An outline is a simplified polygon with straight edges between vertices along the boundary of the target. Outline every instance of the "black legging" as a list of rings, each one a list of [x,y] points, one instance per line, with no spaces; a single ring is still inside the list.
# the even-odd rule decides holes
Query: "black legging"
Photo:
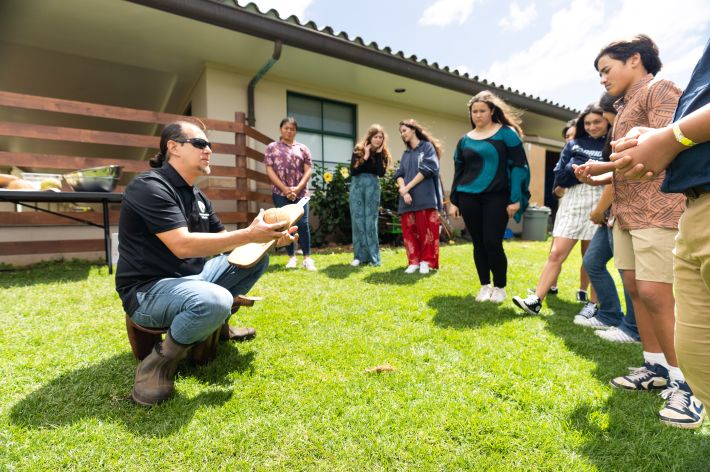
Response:
[[[503,247],[503,237],[508,221],[506,208],[509,203],[509,191],[475,194],[459,192],[458,196],[459,200],[459,210],[464,220],[466,227],[472,238],[473,244],[473,256],[481,285],[490,284],[492,271],[495,287],[504,288],[507,283],[507,259]]]

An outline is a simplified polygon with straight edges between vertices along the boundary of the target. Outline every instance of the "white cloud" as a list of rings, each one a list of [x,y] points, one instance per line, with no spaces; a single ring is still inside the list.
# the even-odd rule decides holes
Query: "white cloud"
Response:
[[[462,24],[466,21],[472,12],[474,4],[481,0],[437,0],[435,3],[427,7],[418,21],[419,25],[432,26],[446,26],[455,22]]]
[[[243,6],[249,3],[250,1],[258,6],[261,11],[265,12],[271,9],[277,10],[279,14],[283,19],[293,15],[297,16],[302,22],[305,18],[305,10],[312,4],[314,0],[239,0],[239,4]]]
[[[520,31],[533,22],[537,16],[536,4],[533,2],[523,9],[515,0],[510,4],[508,17],[504,17],[499,21],[499,25],[505,30]]]
[[[706,0],[685,0],[683,9],[694,14],[685,16],[683,22],[674,22],[671,28],[668,23],[667,0],[623,0],[612,7],[607,6],[604,0],[574,0],[551,16],[548,32],[528,46],[505,58],[495,61],[481,76],[490,81],[579,108],[596,99],[604,91],[598,83],[598,75],[593,66],[594,59],[601,48],[613,40],[641,33],[648,34],[659,46],[661,58],[668,64],[659,75],[676,81],[681,87],[685,86],[693,66],[700,56],[699,50],[705,45],[710,17],[710,11],[705,4]]]

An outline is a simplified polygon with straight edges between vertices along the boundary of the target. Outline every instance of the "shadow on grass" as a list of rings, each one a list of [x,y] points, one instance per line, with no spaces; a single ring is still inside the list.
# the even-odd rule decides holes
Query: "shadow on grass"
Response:
[[[129,353],[114,356],[98,363],[63,374],[29,394],[12,407],[9,417],[12,422],[21,427],[30,428],[54,428],[72,424],[87,419],[95,419],[101,422],[121,422],[133,434],[152,437],[166,437],[178,431],[191,420],[198,409],[218,407],[229,401],[232,396],[232,383],[225,378],[229,373],[250,371],[254,353],[240,355],[233,346],[220,346],[218,358],[210,364],[201,367],[181,365],[177,378],[177,389],[168,401],[152,407],[143,407],[135,404],[130,398],[137,363]],[[180,392],[180,378],[190,378],[211,384],[194,397],[188,397]]]
[[[334,264],[324,268],[320,272],[333,279],[346,279],[351,275],[362,270],[362,267],[354,267],[349,264]]]
[[[399,285],[413,285],[418,281],[428,277],[435,276],[437,271],[432,271],[426,275],[422,275],[418,273],[410,274],[405,274],[403,268],[398,268],[384,272],[376,272],[369,275],[364,278],[364,282],[372,284]]]
[[[484,325],[491,325],[502,324],[512,319],[520,318],[512,308],[502,307],[490,302],[476,302],[473,295],[457,296],[451,296],[436,296],[431,298],[427,304],[437,311],[433,318],[434,323],[438,326],[447,328],[464,329],[475,328]]]
[[[578,452],[585,455],[599,470],[657,470],[710,471],[710,434],[710,426],[706,425],[704,435],[666,426],[657,419],[657,412],[662,408],[663,402],[654,392],[631,392],[609,387],[609,396],[603,405],[580,404],[570,415],[568,421],[585,439]],[[626,375],[628,366],[637,366],[643,364],[640,345],[611,343],[597,337],[592,329],[574,325],[572,320],[582,305],[554,297],[546,297],[547,306],[556,314],[543,317],[549,331],[562,340],[570,351],[595,363],[595,369],[591,372],[601,384],[608,385],[613,376]]]
[[[70,260],[72,261],[48,261],[25,267],[4,267],[0,272],[0,289],[39,284],[48,284],[77,281],[87,279],[93,266],[84,261]],[[102,273],[108,277],[108,268],[104,266]],[[96,262],[96,266],[102,263]]]

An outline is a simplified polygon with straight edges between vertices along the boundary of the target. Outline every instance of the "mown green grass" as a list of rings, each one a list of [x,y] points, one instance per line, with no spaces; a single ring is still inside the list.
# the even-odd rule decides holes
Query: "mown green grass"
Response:
[[[2,327],[0,337],[0,470],[159,470],[600,470],[681,471],[710,469],[710,426],[694,433],[661,426],[655,416],[663,401],[656,395],[614,390],[607,381],[642,361],[639,345],[611,345],[571,323],[580,306],[573,302],[579,259],[577,250],[561,276],[559,297],[549,297],[541,317],[519,316],[509,300],[502,306],[474,303],[478,287],[469,244],[442,247],[440,272],[427,276],[402,274],[406,262],[403,250],[384,250],[382,267],[350,268],[350,253],[316,255],[319,272],[284,271],[285,256],[272,256],[272,266],[252,292],[266,298],[255,307],[238,312],[238,322],[256,327],[259,335],[250,343],[220,346],[218,359],[208,366],[181,368],[172,400],[153,408],[136,407],[129,399],[135,366],[125,334],[124,315],[106,267],[80,262],[51,263],[21,270],[0,272],[2,295]],[[508,242],[510,296],[533,286],[547,254],[548,243]],[[366,368],[391,363],[395,372],[367,373]]]

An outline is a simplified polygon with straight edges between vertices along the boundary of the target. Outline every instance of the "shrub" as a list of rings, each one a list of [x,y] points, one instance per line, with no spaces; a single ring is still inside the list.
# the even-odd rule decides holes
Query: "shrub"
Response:
[[[310,205],[318,220],[318,227],[314,229],[312,237],[313,245],[318,246],[330,241],[343,244],[351,244],[351,224],[349,204],[350,175],[348,166],[340,164],[333,170],[316,165],[311,182],[311,194]]]

